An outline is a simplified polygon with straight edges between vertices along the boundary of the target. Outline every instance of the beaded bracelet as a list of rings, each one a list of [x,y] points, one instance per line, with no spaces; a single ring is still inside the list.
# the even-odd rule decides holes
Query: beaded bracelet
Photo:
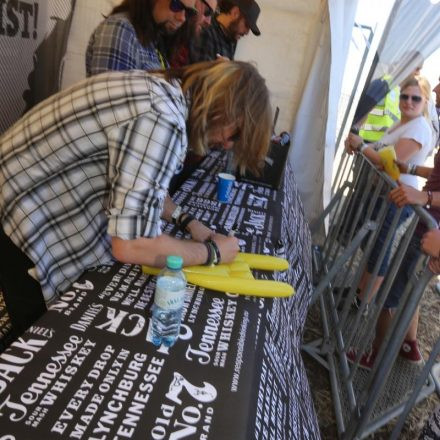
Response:
[[[221,256],[220,251],[217,244],[214,240],[210,239],[209,239],[205,242],[211,245],[214,252],[214,256],[215,256],[213,263],[214,264],[216,265],[220,263],[221,259]]]
[[[215,253],[215,252],[211,244],[207,241],[205,242],[203,242],[207,250],[207,258],[206,262],[202,265],[208,266],[210,266],[214,263]]]

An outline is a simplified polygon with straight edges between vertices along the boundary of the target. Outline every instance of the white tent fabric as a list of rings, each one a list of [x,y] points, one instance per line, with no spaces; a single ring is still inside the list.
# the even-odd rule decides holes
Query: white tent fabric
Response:
[[[293,145],[289,154],[289,159],[294,169],[299,189],[304,205],[307,219],[311,222],[317,218],[331,197],[331,183],[336,135],[336,125],[339,99],[344,70],[357,6],[357,0],[328,0],[328,13],[322,20],[321,34],[312,66],[297,115],[293,131]]]

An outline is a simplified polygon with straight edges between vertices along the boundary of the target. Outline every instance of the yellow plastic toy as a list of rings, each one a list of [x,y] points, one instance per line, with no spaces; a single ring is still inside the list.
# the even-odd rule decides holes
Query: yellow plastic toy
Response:
[[[264,297],[290,297],[294,292],[293,287],[287,283],[270,280],[255,280],[250,269],[271,270],[286,270],[289,266],[287,260],[276,257],[263,255],[244,253],[239,253],[233,262],[228,264],[220,264],[216,266],[188,266],[183,268],[188,282],[208,289],[238,294],[259,296]],[[152,275],[157,275],[161,269],[146,266],[142,266],[143,272]]]
[[[394,180],[397,180],[400,176],[400,170],[395,162],[396,158],[396,154],[393,144],[380,149],[378,153],[381,159],[382,164],[386,173]]]

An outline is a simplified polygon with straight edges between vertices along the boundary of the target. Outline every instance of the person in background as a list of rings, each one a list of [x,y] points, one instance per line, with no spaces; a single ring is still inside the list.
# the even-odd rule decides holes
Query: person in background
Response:
[[[197,10],[194,6],[196,0],[124,0],[121,4],[115,7],[107,18],[95,29],[90,38],[86,52],[86,74],[89,76],[110,70],[123,70],[140,69],[147,70],[165,68],[169,65],[166,59],[163,40],[164,36],[175,33],[184,23],[186,19],[197,15]]]
[[[65,291],[87,268],[115,261],[164,267],[167,254],[181,255],[185,265],[208,264],[232,261],[239,249],[237,238],[217,234],[174,204],[167,195],[168,185],[177,168],[182,165],[188,143],[200,154],[204,154],[208,146],[214,144],[233,150],[240,169],[258,170],[267,152],[271,133],[272,114],[267,86],[255,67],[248,63],[229,61],[197,63],[181,69],[163,70],[152,73],[139,70],[120,72],[111,71],[88,78],[52,96],[35,107],[0,137],[0,281],[15,336],[19,335],[45,311],[44,297],[49,302]],[[161,218],[173,223],[191,235],[192,239],[177,239],[161,233]]]
[[[416,263],[420,256],[422,251],[432,256],[429,263],[430,269],[435,273],[440,273],[440,234],[438,230],[428,230],[423,222],[419,222],[405,254],[378,319],[376,326],[376,332],[371,349],[364,352],[360,360],[360,366],[366,369],[371,369],[393,318],[394,312],[398,305],[405,288],[414,272]],[[401,184],[390,192],[389,197],[398,208],[409,205],[417,205],[424,206],[437,222],[440,221],[440,152],[435,155],[433,168],[401,162],[397,162],[402,173],[407,173],[411,170],[411,174],[427,179],[426,183],[422,191],[405,184]],[[417,336],[419,313],[417,308],[410,324],[399,354],[407,360],[414,363],[422,362],[422,356],[418,347]],[[348,359],[353,362],[356,358],[356,353],[351,349],[347,354]]]
[[[399,97],[400,91],[400,87],[397,85],[390,90],[390,86],[392,79],[391,75],[386,75],[380,79],[372,82],[371,86],[367,90],[366,95],[373,95],[382,96],[386,93],[385,97],[381,99],[367,115],[358,121],[357,126],[360,126],[359,135],[366,142],[373,143],[381,140],[387,129],[389,128],[400,120]],[[354,119],[358,118],[357,114]]]
[[[196,0],[195,4],[198,14],[185,22],[185,24],[173,35],[167,38],[166,44],[169,62],[172,67],[182,67],[190,63],[190,52],[189,54],[190,45],[196,45],[202,31],[210,26],[213,18],[216,13],[218,4],[217,0]]]
[[[248,34],[250,29],[254,35],[259,36],[260,31],[257,25],[257,21],[260,11],[258,4],[253,0],[221,0],[219,4],[220,12],[213,20],[211,26],[203,30],[198,41],[190,46],[190,61],[193,62],[209,60],[214,60],[221,57],[233,60],[234,58],[237,42],[240,38]]]
[[[431,92],[430,86],[426,78],[418,77],[408,79],[401,85],[400,103],[401,119],[385,133],[381,141],[373,144],[365,144],[361,137],[351,133],[346,141],[346,146],[349,152],[360,151],[375,164],[381,165],[381,161],[377,150],[386,145],[394,145],[397,159],[406,163],[410,158],[414,165],[423,165],[427,157],[433,149],[431,131],[428,120],[427,105]],[[386,240],[390,228],[397,211],[396,205],[391,204],[386,213],[385,219],[372,250],[368,261],[367,268],[360,280],[355,299],[355,307],[359,308],[365,295],[365,291],[370,281],[375,266]],[[367,301],[370,302],[374,297],[382,284],[388,266],[391,250],[391,242],[388,247],[378,272],[378,276],[373,280],[373,284]],[[417,178],[413,175],[401,176],[401,182],[414,187],[418,185]],[[409,207],[402,211],[399,220],[399,224],[406,220],[412,212]],[[375,207],[376,216],[380,208],[382,201],[380,197]]]

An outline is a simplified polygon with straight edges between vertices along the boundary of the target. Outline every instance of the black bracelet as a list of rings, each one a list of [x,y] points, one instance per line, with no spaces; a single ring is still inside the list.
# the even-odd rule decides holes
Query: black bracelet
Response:
[[[195,220],[195,218],[191,215],[187,213],[185,213],[185,218],[182,220],[180,217],[179,220],[180,220],[178,225],[180,230],[184,232],[186,231],[186,227],[188,226],[191,221]]]
[[[207,259],[205,263],[203,264],[206,266],[210,266],[213,264],[214,256],[214,250],[211,245],[211,244],[207,242],[203,242],[203,243],[206,247],[207,251]]]
[[[218,246],[214,240],[210,239],[209,238],[206,242],[211,245],[215,255],[214,255],[215,257],[213,263],[216,265],[220,263],[221,261],[221,255]]]

